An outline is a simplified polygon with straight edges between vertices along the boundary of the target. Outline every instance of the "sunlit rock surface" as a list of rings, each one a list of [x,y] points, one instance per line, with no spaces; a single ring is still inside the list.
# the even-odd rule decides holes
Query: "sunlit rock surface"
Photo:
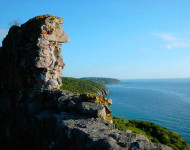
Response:
[[[31,19],[20,27],[12,26],[7,36],[3,42],[2,58],[2,63],[8,67],[3,73],[3,77],[4,81],[0,86],[15,88],[19,87],[24,89],[40,90],[49,89],[58,89],[62,84],[61,78],[62,74],[62,70],[64,67],[63,59],[60,54],[61,50],[60,46],[64,43],[69,42],[69,38],[63,30],[61,25],[63,22],[63,18],[56,17],[49,15],[45,15],[43,16],[39,16]]]

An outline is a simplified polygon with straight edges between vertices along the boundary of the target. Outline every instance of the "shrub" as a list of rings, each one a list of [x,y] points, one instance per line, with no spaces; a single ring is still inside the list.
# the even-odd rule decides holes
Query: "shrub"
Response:
[[[99,94],[103,91],[105,90],[108,91],[107,87],[106,87],[102,84],[91,81],[79,79],[66,77],[63,77],[62,80],[63,84],[60,88],[64,90],[70,91],[71,92],[75,92],[81,94],[91,93],[92,94]]]
[[[115,127],[120,130],[125,130],[127,129],[132,131],[133,132],[144,135],[145,136],[151,141],[155,143],[161,143],[167,145],[171,147],[175,150],[190,150],[190,148],[188,145],[180,135],[175,132],[170,131],[164,127],[161,126],[151,122],[146,121],[132,120],[126,120],[122,118],[114,117],[112,117]]]

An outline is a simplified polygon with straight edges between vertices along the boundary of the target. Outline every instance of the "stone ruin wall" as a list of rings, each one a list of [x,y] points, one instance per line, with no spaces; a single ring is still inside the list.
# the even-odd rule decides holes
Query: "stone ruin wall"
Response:
[[[70,41],[70,39],[63,30],[61,24],[63,23],[63,19],[61,18],[49,15],[43,15],[31,19],[20,27],[14,26],[11,27],[7,36],[3,41],[3,45],[0,52],[1,64],[1,70],[3,70],[0,76],[4,79],[0,86],[1,89],[12,89],[12,91],[19,89],[42,90],[47,90],[58,89],[62,84],[62,70],[65,66],[62,56],[60,55],[61,51],[60,47],[62,44]]]
[[[40,76],[40,80],[39,82],[44,84],[40,84],[40,87],[44,89],[59,89],[59,88],[62,84],[62,78],[61,80],[62,75],[62,71],[65,65],[63,62],[63,59],[61,55],[60,56],[61,50],[60,46],[64,43],[68,42],[70,40],[69,38],[64,32],[61,25],[63,23],[63,19],[61,18],[54,18],[48,17],[50,18],[45,19],[45,21],[41,26],[41,33],[39,38],[38,39],[37,46],[40,48],[36,51],[38,52],[38,56],[35,60],[35,67],[44,69],[47,70],[39,74]]]

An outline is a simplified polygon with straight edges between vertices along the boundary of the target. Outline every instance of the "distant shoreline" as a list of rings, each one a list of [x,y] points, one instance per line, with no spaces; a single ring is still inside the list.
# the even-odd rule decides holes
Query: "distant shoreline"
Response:
[[[122,82],[118,79],[112,78],[96,77],[82,77],[84,78],[79,78],[83,80],[88,80],[100,83],[107,85],[108,84],[113,84],[120,83]]]

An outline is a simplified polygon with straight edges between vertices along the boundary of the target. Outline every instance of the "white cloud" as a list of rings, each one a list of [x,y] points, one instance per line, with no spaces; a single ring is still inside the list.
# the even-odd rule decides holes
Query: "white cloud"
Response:
[[[4,39],[8,32],[8,29],[0,29],[0,39]]]
[[[163,40],[168,41],[173,41],[177,40],[176,37],[170,35],[165,33],[160,33],[160,35],[159,35]]]
[[[172,35],[167,33],[162,32],[160,33],[156,33],[152,34],[160,38],[164,41],[168,42],[168,43],[160,47],[167,49],[181,48],[185,48],[190,46],[190,39],[184,39],[178,38]]]
[[[174,36],[173,36],[170,34],[162,32],[158,33],[153,33],[152,35],[156,36],[160,38],[165,41],[174,41],[178,39]]]
[[[190,41],[174,41],[176,42],[172,42],[168,44],[163,46],[163,48],[169,49],[178,48],[184,48],[190,46]]]

